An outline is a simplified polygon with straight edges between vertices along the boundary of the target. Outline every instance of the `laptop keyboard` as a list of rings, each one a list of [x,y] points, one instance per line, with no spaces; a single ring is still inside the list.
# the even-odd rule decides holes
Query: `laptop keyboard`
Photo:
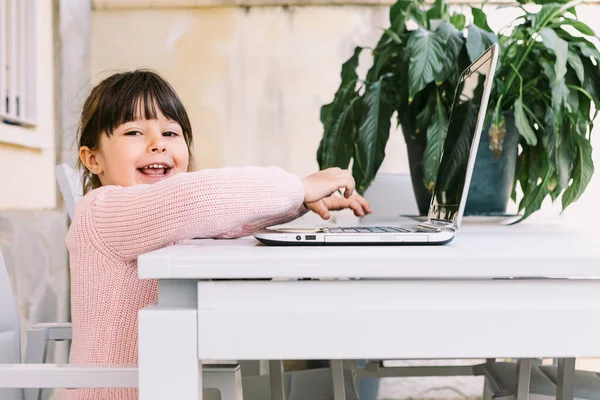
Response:
[[[397,227],[384,227],[344,227],[328,228],[329,232],[334,233],[396,233],[401,232],[401,233],[414,231],[408,229]]]

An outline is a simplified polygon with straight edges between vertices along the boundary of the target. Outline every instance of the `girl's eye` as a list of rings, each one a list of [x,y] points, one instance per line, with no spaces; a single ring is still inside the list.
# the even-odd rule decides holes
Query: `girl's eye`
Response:
[[[141,135],[141,132],[137,131],[127,131],[129,132],[125,132],[124,135],[128,135],[133,136]]]
[[[175,132],[171,131],[165,131],[164,133],[163,131],[163,136],[172,137],[178,136],[179,135]]]

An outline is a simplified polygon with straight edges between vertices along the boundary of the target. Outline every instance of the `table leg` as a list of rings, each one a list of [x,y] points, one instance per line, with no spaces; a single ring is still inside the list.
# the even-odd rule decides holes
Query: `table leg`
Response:
[[[343,360],[330,360],[331,369],[332,373],[333,384],[334,396],[334,400],[346,400],[345,389]]]
[[[284,376],[283,365],[283,361],[279,360],[269,360],[269,371],[271,387],[271,400],[285,400]]]
[[[558,360],[557,381],[557,400],[573,400],[574,396],[574,387],[575,365],[576,358],[562,358]]]
[[[181,307],[170,307],[167,311],[156,305],[151,305],[139,311],[139,400],[162,400],[167,399],[190,400],[202,400],[202,365],[198,358],[198,333],[197,310],[193,308]]]
[[[532,362],[531,358],[518,359],[518,365],[517,369],[518,373],[517,380],[517,395],[516,400],[528,400],[530,388]]]

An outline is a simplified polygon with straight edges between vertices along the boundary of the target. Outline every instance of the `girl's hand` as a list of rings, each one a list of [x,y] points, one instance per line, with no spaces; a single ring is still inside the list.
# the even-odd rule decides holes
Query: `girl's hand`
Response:
[[[316,202],[331,195],[339,189],[345,188],[344,195],[344,199],[350,199],[355,187],[355,182],[351,174],[348,170],[345,170],[335,167],[319,171],[306,177],[302,181],[304,188],[305,195],[304,202],[306,204]]]
[[[348,208],[352,209],[355,215],[360,217],[372,212],[369,203],[363,197],[356,193],[347,198],[335,194],[314,202],[306,203],[306,207],[319,215],[324,219],[330,219],[330,210],[340,210]]]

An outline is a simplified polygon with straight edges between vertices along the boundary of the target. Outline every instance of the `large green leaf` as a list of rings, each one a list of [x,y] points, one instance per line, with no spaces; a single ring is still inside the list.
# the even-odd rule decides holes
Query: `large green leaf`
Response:
[[[581,21],[568,18],[566,18],[559,22],[560,26],[561,25],[567,24],[572,26],[580,32],[586,35],[590,36],[594,36],[596,35],[593,29]]]
[[[352,152],[351,148],[352,136],[351,126],[347,116],[352,108],[350,105],[354,101],[356,84],[358,77],[356,70],[360,53],[362,49],[357,47],[352,55],[342,66],[340,87],[336,93],[332,102],[321,107],[320,117],[324,130],[324,134],[317,151],[317,159],[320,169],[326,168],[334,165],[347,167]]]
[[[594,58],[597,62],[600,62],[600,52],[593,44],[589,42],[579,41],[579,42],[575,44],[581,49],[582,54],[586,57],[590,57]]]
[[[473,23],[478,27],[488,32],[493,32],[493,30],[489,27],[486,14],[479,8],[475,7],[471,7],[472,14],[473,18]]]
[[[562,144],[561,134],[557,128],[556,123],[556,119],[552,108],[548,107],[546,110],[545,119],[545,125],[542,139],[548,160],[553,169],[560,178],[560,184],[566,186],[567,182],[566,181],[569,171],[569,166],[564,163],[564,159],[561,158],[562,153],[560,151]]]
[[[589,141],[584,137],[580,135],[575,135],[578,151],[572,181],[563,194],[562,199],[562,206],[563,210],[580,198],[589,183],[594,172],[594,166],[592,156],[592,147]]]
[[[562,14],[561,10],[561,6],[556,4],[547,4],[542,7],[537,14],[532,15],[533,25],[533,29],[539,30],[548,24],[553,22],[555,18]]]
[[[572,113],[576,115],[581,111],[579,97],[580,99],[580,94],[579,90],[584,90],[579,87],[579,82],[574,72],[570,70],[567,74],[565,81],[565,83],[568,89],[568,106],[566,114]]]
[[[585,76],[583,64],[580,57],[579,56],[574,50],[570,49],[569,48],[568,57],[568,63],[573,69],[582,85],[584,82]]]
[[[378,80],[381,75],[382,75],[383,71],[389,69],[391,66],[392,59],[397,56],[401,53],[401,48],[393,44],[388,44],[388,45],[376,48],[373,52],[374,57],[373,59],[373,63],[366,76],[367,81],[372,82]],[[395,72],[396,75],[402,75],[403,71],[396,67]]]
[[[567,41],[574,46],[579,47],[584,57],[592,57],[600,62],[600,53],[594,44],[585,38],[581,36],[573,36],[568,32],[561,28],[556,28],[555,30],[559,36]]]
[[[594,65],[590,59],[582,59],[582,63],[584,66],[585,76],[583,85],[583,89],[592,96],[592,98],[594,101],[596,109],[600,109],[600,72],[597,66]]]
[[[551,63],[547,59],[540,58],[538,62],[542,67],[543,72],[548,78],[552,96],[552,104],[556,118],[557,124],[561,123],[563,116],[563,107],[564,107],[570,110],[569,99],[569,92],[564,79],[557,79],[556,74],[557,66],[551,67]]]
[[[550,50],[556,57],[555,68],[555,80],[561,80],[565,76],[567,68],[568,52],[568,43],[559,37],[553,29],[549,28],[543,28],[540,32],[543,43],[549,51]]]
[[[570,144],[568,140],[565,140],[566,135],[570,135],[571,134],[570,130],[565,132],[564,128],[561,134],[561,142],[558,148],[558,171],[559,181],[561,189],[567,188],[572,171],[574,162],[577,156],[576,149]]]
[[[427,18],[430,22],[434,20],[442,20],[446,17],[448,4],[442,0],[435,0],[433,6],[426,12]]]
[[[416,120],[416,127],[415,134],[418,134],[423,131],[426,131],[432,122],[432,118],[436,109],[436,95],[437,91],[431,91],[431,93],[425,105],[417,115]]]
[[[544,166],[542,162],[541,154],[535,147],[525,146],[522,151],[523,159],[523,164],[521,172],[519,176],[520,183],[523,193],[523,197],[519,203],[518,212],[521,212],[525,207],[527,202],[537,185],[543,171]]]
[[[462,14],[454,13],[449,19],[451,24],[456,28],[459,30],[463,30],[466,24],[466,17]]]
[[[318,155],[320,169],[324,169],[332,167],[348,168],[353,152],[354,143],[356,135],[356,126],[353,122],[352,118],[355,108],[355,104],[360,98],[356,95],[345,107],[342,112],[335,116],[331,126],[324,136],[318,151]]]
[[[479,58],[492,44],[498,42],[498,38],[495,34],[488,32],[472,24],[468,26],[468,35],[466,39],[466,46],[470,61],[473,62]]]
[[[410,5],[415,2],[412,0],[398,0],[395,4],[390,7],[389,15],[391,28],[396,32],[399,32],[399,29],[403,28],[405,19],[404,13]]]
[[[446,110],[438,93],[436,96],[435,111],[430,125],[427,130],[427,145],[423,155],[424,175],[424,182],[425,186],[431,189],[434,185],[436,180],[440,158],[442,151],[448,122]]]
[[[393,109],[388,103],[385,97],[384,90],[385,82],[381,79],[371,84],[367,87],[363,97],[363,121],[358,129],[358,137],[354,155],[353,174],[356,184],[357,191],[362,194],[370,184],[384,159],[385,155],[385,147],[389,138]]]
[[[409,68],[409,102],[412,102],[416,94],[424,88],[428,84],[434,81],[437,74],[441,72],[443,68],[443,61],[445,57],[444,51],[442,46],[432,33],[422,28],[420,28],[412,34],[407,43],[408,51],[410,55]]]
[[[528,217],[536,211],[540,209],[543,201],[545,197],[549,194],[548,183],[552,175],[552,170],[549,165],[544,166],[545,171],[541,182],[534,187],[531,191],[528,196],[524,197],[522,203],[520,207],[524,212],[521,218],[517,221],[513,222],[514,223],[520,222]]]
[[[533,146],[537,145],[537,138],[531,127],[523,109],[522,101],[521,96],[515,100],[514,104],[514,108],[515,124],[519,132],[525,139],[528,145]]]
[[[458,75],[458,59],[464,44],[464,40],[462,34],[451,23],[444,21],[438,27],[434,33],[435,39],[446,49],[445,56],[442,60],[443,67],[439,74],[436,75],[436,82],[440,84],[453,75]]]

